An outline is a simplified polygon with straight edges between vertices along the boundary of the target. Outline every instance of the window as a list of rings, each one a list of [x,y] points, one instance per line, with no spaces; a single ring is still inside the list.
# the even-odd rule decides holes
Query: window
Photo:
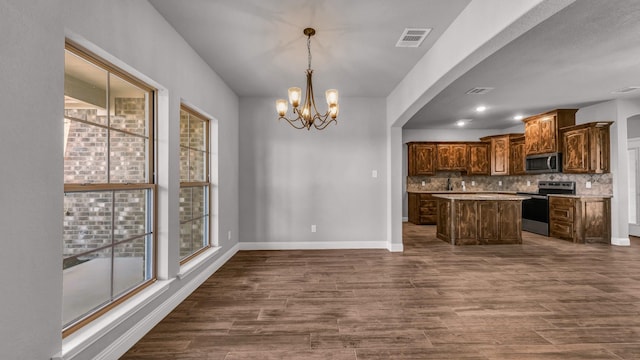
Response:
[[[185,263],[199,253],[210,246],[209,237],[210,182],[209,177],[209,120],[196,112],[182,105],[180,113],[180,252],[181,263]]]
[[[65,46],[64,133],[64,222],[63,247],[63,335],[66,336],[155,280],[155,188],[153,176],[154,153],[153,148],[154,90],[148,86],[88,53],[71,44]]]

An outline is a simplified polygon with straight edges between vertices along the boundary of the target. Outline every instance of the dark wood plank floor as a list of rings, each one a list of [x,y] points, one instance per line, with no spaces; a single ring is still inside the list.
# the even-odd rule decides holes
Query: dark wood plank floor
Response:
[[[523,245],[505,245],[454,247],[436,239],[434,226],[419,226],[404,223],[404,253],[391,253],[384,250],[309,251],[244,251],[236,255],[126,354],[123,359],[341,359],[640,359],[640,242],[633,238],[631,248],[603,245],[580,245],[524,232]]]

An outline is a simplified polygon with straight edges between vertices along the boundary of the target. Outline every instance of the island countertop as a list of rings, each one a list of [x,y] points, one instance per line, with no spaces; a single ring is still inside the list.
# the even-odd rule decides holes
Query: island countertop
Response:
[[[431,195],[437,198],[441,198],[451,200],[455,200],[494,201],[513,201],[530,199],[530,197],[525,195],[508,194],[500,193],[471,193],[467,194],[463,193],[448,194],[440,193],[435,193]]]

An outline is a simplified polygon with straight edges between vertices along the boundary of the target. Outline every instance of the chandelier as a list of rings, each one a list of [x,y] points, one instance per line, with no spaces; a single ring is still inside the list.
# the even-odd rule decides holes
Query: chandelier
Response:
[[[288,89],[289,101],[293,108],[293,114],[294,118],[290,119],[285,116],[288,109],[287,101],[283,99],[276,100],[276,108],[279,115],[279,119],[284,119],[296,129],[301,129],[305,128],[309,131],[312,126],[319,130],[326,128],[332,122],[338,123],[336,119],[339,111],[338,102],[338,91],[334,89],[330,89],[325,92],[328,108],[326,113],[320,114],[317,110],[313,92],[312,80],[311,57],[310,42],[311,36],[315,35],[315,29],[311,28],[306,28],[303,32],[307,39],[308,61],[308,67],[306,71],[306,92],[303,105],[299,107],[302,97],[301,88],[297,87],[292,87]]]

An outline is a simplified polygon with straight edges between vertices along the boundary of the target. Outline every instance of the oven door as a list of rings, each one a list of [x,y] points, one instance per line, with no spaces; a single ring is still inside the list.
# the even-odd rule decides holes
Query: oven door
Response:
[[[527,196],[532,198],[522,201],[522,230],[546,236],[549,236],[549,217],[548,200],[547,196],[527,194]]]

